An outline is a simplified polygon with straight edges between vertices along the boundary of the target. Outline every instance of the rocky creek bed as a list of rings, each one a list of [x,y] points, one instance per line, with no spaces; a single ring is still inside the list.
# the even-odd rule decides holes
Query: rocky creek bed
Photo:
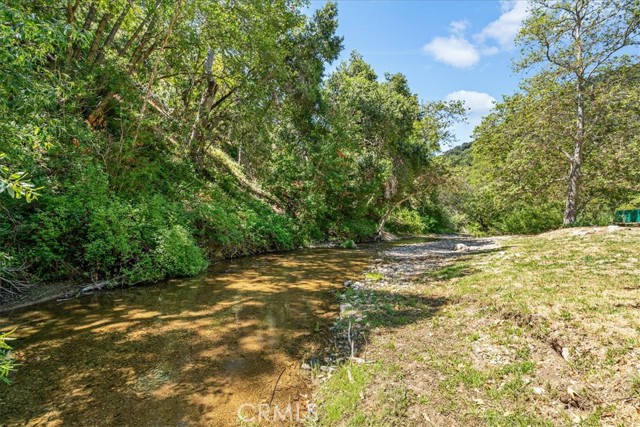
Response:
[[[310,372],[310,377],[316,386],[330,378],[340,365],[348,361],[359,364],[375,361],[368,358],[367,350],[368,338],[373,328],[397,323],[402,324],[420,316],[420,311],[433,309],[431,302],[426,307],[405,294],[421,287],[430,274],[452,264],[466,255],[496,250],[501,246],[496,239],[484,239],[452,235],[445,235],[428,240],[409,243],[397,242],[380,251],[358,279],[350,278],[344,280],[342,289],[339,293],[340,311],[331,328],[332,336],[324,342],[320,353],[307,356],[301,364],[301,370]]]

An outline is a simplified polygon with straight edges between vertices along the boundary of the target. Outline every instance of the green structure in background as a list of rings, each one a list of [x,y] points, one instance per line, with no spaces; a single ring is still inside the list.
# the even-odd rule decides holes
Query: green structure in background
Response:
[[[620,223],[629,224],[629,223],[636,224],[640,224],[640,209],[632,209],[630,210],[619,210],[615,212],[615,219],[616,223]]]

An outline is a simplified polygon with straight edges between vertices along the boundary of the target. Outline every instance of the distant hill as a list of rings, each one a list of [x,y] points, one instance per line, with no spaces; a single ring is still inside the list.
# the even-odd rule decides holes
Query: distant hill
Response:
[[[442,156],[450,161],[451,165],[456,166],[470,166],[472,161],[472,142],[467,142],[453,148],[443,153]]]

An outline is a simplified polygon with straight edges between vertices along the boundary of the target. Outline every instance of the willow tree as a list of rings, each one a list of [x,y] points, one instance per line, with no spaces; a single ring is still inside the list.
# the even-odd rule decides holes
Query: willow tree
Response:
[[[579,206],[581,183],[581,172],[583,167],[585,148],[592,143],[594,130],[601,118],[597,110],[587,110],[586,104],[593,91],[593,81],[597,79],[598,75],[616,65],[627,48],[640,43],[640,0],[533,0],[529,16],[525,22],[517,40],[522,47],[523,55],[516,68],[541,70],[539,75],[556,83],[570,84],[573,88],[573,110],[574,126],[572,150],[563,153],[569,166],[563,223],[568,225],[576,222]]]

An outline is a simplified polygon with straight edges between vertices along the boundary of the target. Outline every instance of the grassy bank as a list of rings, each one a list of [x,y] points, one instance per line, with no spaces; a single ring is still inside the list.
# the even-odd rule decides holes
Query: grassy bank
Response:
[[[367,363],[345,365],[321,387],[319,398],[321,405],[319,426],[472,425],[510,426],[603,425],[638,425],[640,401],[640,327],[638,316],[637,292],[640,287],[640,260],[633,251],[640,237],[640,229],[565,229],[532,237],[500,238],[498,249],[471,251],[449,258],[438,255],[431,262],[410,257],[390,260],[374,268],[385,277],[366,281],[355,298],[357,309],[370,325],[367,342],[360,349],[366,352]],[[390,289],[395,295],[395,301],[371,304],[365,301],[372,287]],[[396,274],[404,268],[413,274]],[[380,311],[388,313],[381,322]],[[394,311],[404,320],[398,323]]]

